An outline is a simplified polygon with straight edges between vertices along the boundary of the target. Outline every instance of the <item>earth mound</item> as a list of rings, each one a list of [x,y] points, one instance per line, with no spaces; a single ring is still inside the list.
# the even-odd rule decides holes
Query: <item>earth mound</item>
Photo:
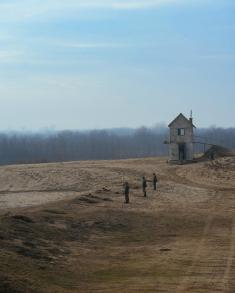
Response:
[[[213,160],[218,158],[229,157],[235,156],[235,152],[234,151],[227,148],[221,146],[213,145],[205,152],[203,156],[198,159],[200,162],[200,160],[204,160],[208,159]]]

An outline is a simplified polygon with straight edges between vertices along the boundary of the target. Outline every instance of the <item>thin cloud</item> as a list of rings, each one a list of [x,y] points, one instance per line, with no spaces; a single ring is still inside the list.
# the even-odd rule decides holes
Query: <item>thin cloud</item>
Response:
[[[78,6],[86,8],[104,8],[109,9],[126,10],[141,9],[153,7],[156,7],[169,4],[176,4],[182,2],[182,0],[131,0],[123,0],[115,1],[111,0],[103,1],[95,0],[97,1],[80,1],[80,3],[77,3]]]
[[[9,3],[0,3],[0,11],[1,17],[0,21],[8,21],[31,20],[40,17],[40,19],[46,17],[54,17],[71,13],[77,12],[79,14],[83,10],[118,10],[130,10],[151,9],[158,8],[162,6],[172,5],[176,5],[205,4],[208,0],[149,0],[65,0],[20,0],[22,1],[16,0]]]
[[[17,61],[18,58],[16,57],[18,57],[22,54],[19,52],[12,52],[4,51],[0,51],[0,62],[2,63],[6,62],[10,62]]]
[[[63,47],[79,49],[109,49],[122,48],[126,48],[131,47],[131,45],[126,43],[104,43],[95,42],[91,43],[67,43],[61,44]]]
[[[112,8],[114,9],[125,10],[134,10],[152,8],[157,7],[165,5],[173,4],[177,4],[183,1],[171,0],[156,0],[148,1],[144,0],[146,1],[135,1],[115,2],[112,4]]]
[[[202,54],[201,59],[214,60],[222,60],[224,61],[235,60],[235,53],[223,53],[219,54],[211,54],[203,55]]]

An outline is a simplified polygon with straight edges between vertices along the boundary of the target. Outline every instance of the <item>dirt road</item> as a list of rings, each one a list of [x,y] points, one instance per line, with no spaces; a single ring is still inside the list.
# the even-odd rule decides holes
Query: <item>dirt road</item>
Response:
[[[227,293],[235,292],[235,203],[235,158],[227,158],[209,162],[183,166],[170,166],[161,158],[118,161],[79,162],[22,166],[0,167],[0,210],[3,215],[0,226],[0,260],[2,264],[8,263],[0,277],[5,286],[13,286],[24,292],[25,288],[31,292],[60,292],[141,292],[212,293],[216,292]],[[159,180],[158,190],[154,193],[150,181],[148,185],[148,197],[144,198],[141,189],[141,177],[145,174],[149,180],[153,172],[157,173]],[[125,205],[122,193],[122,183],[127,180],[131,184],[130,205]],[[17,264],[19,260],[26,265],[23,271]],[[25,220],[22,215],[28,216]]]

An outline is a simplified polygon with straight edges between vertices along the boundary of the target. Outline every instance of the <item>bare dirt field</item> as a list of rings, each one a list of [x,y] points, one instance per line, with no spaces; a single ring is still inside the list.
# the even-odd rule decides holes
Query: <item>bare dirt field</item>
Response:
[[[0,292],[20,293],[25,292],[107,292],[118,293],[123,292],[216,293],[235,293],[235,157],[227,157],[208,162],[180,166],[168,165],[165,158],[157,158],[115,161],[97,161],[31,165],[8,166],[0,168]],[[148,197],[144,199],[141,188],[141,178],[144,174],[150,180],[153,172],[157,173],[159,180],[158,191],[153,192],[151,182],[148,183]],[[130,205],[123,204],[122,184],[127,180],[131,185]]]

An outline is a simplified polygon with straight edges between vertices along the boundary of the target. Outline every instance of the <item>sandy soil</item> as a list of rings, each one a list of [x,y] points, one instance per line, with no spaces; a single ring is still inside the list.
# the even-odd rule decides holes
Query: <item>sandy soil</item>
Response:
[[[216,292],[227,293],[235,293],[235,182],[235,158],[230,157],[208,162],[180,166],[168,165],[165,158],[157,158],[117,161],[75,162],[67,163],[0,167],[0,209],[2,216],[0,223],[0,281],[4,286],[1,292],[26,292],[127,292],[212,293]],[[144,199],[141,189],[141,176],[146,175],[149,180],[153,172],[157,173],[159,180],[158,191],[154,193],[150,181],[148,185],[148,197]],[[129,206],[123,203],[122,185],[127,179],[130,183],[131,189]]]

